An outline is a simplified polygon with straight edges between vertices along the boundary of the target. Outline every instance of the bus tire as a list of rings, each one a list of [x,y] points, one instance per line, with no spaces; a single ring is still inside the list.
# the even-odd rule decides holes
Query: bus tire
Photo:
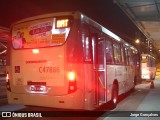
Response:
[[[118,85],[117,84],[113,84],[112,93],[112,95],[111,104],[113,108],[116,108],[118,101]]]

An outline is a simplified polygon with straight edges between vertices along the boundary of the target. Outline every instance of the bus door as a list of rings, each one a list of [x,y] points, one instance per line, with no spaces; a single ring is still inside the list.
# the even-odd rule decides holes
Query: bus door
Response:
[[[95,99],[94,103],[98,104],[96,105],[102,105],[100,104],[106,103],[106,63],[105,48],[105,42],[104,38],[99,40],[97,39],[92,38],[92,42],[93,58],[93,65],[95,80],[94,79],[95,85],[95,94],[94,92],[95,96],[94,95]]]

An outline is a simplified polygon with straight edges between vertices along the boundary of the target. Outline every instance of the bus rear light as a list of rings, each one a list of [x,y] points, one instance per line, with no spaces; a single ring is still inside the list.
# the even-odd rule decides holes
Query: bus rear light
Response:
[[[69,89],[73,91],[75,89],[74,86],[69,86],[70,88]]]
[[[74,81],[69,81],[68,92],[68,94],[75,92],[76,92],[77,88],[77,84],[76,80]]]
[[[32,49],[32,53],[37,54],[40,52],[39,49]]]
[[[68,76],[69,81],[74,81],[76,77],[74,72],[70,72],[69,71]]]
[[[69,84],[68,89],[68,94],[75,92],[76,92],[77,88],[76,76],[74,72],[69,72],[68,75]]]

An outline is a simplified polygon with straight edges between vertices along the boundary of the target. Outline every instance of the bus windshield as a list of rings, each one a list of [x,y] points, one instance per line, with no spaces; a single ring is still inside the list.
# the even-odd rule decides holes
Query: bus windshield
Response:
[[[65,42],[69,33],[70,29],[70,24],[71,20],[70,17],[56,17],[54,18],[50,18],[42,19],[31,21],[26,22],[17,24],[14,25],[12,29],[12,42],[13,48],[17,49],[26,48],[34,48],[45,47],[61,45]]]

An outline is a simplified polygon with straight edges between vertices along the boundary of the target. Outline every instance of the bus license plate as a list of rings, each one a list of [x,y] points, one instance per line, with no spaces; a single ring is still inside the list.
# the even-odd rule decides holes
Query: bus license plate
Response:
[[[44,88],[46,87],[42,86],[31,86],[31,91],[44,91]]]

